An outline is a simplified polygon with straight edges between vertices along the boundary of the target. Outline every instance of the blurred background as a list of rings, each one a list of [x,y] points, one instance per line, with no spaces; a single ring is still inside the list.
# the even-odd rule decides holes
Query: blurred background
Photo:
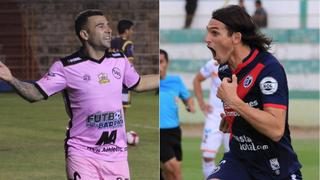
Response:
[[[289,121],[294,147],[298,154],[299,158],[303,165],[302,171],[305,179],[319,179],[319,173],[315,170],[319,168],[319,59],[319,26],[320,0],[262,0],[262,6],[267,14],[267,25],[261,28],[262,32],[273,39],[271,51],[279,60],[286,70],[288,80],[290,101],[289,110]],[[160,47],[168,52],[170,60],[169,73],[181,76],[188,89],[193,93],[192,81],[195,75],[206,62],[212,58],[211,52],[207,49],[204,39],[206,32],[206,27],[211,17],[212,12],[217,9],[227,5],[240,5],[238,0],[160,0]],[[201,169],[201,161],[200,146],[204,117],[195,100],[198,110],[194,115],[186,112],[181,102],[179,114],[182,125],[184,138],[183,143],[184,158],[183,165],[184,179],[198,179],[202,176]],[[253,16],[256,9],[255,4],[255,0],[242,0],[246,11]],[[210,79],[202,83],[205,98],[208,98]]]

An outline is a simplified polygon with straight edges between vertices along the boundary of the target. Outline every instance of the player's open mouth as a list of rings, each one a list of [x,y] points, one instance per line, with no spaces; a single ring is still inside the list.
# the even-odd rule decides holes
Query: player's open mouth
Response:
[[[216,58],[216,51],[212,48],[208,46],[207,46],[209,50],[210,48],[211,53],[212,51],[213,58]]]

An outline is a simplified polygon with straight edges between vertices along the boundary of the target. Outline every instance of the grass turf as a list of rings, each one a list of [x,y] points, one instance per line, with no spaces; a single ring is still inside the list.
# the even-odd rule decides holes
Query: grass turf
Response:
[[[23,100],[17,95],[13,93],[1,93],[0,99],[0,179],[21,180],[31,179],[34,180],[57,180],[66,179],[65,171],[64,150],[64,144],[65,132],[68,121],[68,118],[65,112],[62,98],[59,94],[49,98],[49,100],[31,104]],[[159,176],[159,160],[158,111],[158,96],[154,96],[154,92],[149,93],[133,94],[133,105],[127,112],[127,129],[134,130],[140,135],[140,145],[133,147],[129,147],[129,162],[132,179],[157,179]]]

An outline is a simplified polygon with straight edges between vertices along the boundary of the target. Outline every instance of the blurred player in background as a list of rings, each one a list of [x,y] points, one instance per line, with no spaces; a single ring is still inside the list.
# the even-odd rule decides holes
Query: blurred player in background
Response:
[[[178,104],[180,98],[188,111],[193,113],[195,112],[192,98],[190,94],[179,76],[167,75],[167,71],[169,63],[169,60],[167,52],[161,49],[160,52],[160,157],[162,173],[164,180],[182,180],[181,165],[182,158],[181,135],[181,131],[179,123],[178,110],[179,109]]]
[[[245,11],[246,11],[245,2],[245,0],[239,0],[238,3],[239,7],[240,7]]]
[[[268,25],[268,18],[266,10],[263,8],[261,0],[256,0],[255,3],[255,8],[256,8],[254,13],[252,17],[257,26],[261,28],[266,28]]]
[[[222,103],[220,99],[216,97],[217,89],[220,85],[221,81],[218,76],[218,64],[212,59],[204,65],[196,75],[193,81],[194,91],[196,97],[201,110],[205,115],[205,123],[203,131],[202,141],[201,145],[202,157],[202,166],[203,172],[205,179],[209,176],[212,170],[216,168],[215,161],[216,156],[220,146],[223,142],[225,152],[229,152],[229,133],[225,134],[219,130],[219,127],[221,119],[220,114],[224,112]],[[202,88],[201,83],[207,79],[211,79],[210,93],[209,100],[209,104],[204,101]]]
[[[112,50],[117,51],[122,51],[130,62],[131,63],[133,64],[134,56],[134,45],[132,41],[130,39],[134,31],[133,30],[134,23],[132,21],[128,20],[120,20],[118,23],[117,28],[119,36],[119,37],[114,38],[111,42],[111,46]],[[131,93],[128,89],[128,88],[124,86],[122,92],[122,100],[124,111],[131,106]]]
[[[232,180],[237,179],[246,180],[257,179],[261,180],[280,179],[301,180],[302,176],[300,170],[301,166],[292,147],[288,122],[288,88],[286,76],[284,69],[277,59],[271,54],[267,52],[270,47],[271,41],[258,31],[258,28],[250,16],[239,6],[233,5],[214,11],[207,27],[207,34],[205,39],[208,47],[211,51],[215,60],[220,64],[218,73],[222,82],[218,89],[217,96],[223,101],[225,113],[222,117],[220,128],[223,132],[231,132],[230,146],[230,151],[224,154],[223,159],[208,179],[213,180]]]
[[[66,107],[70,120],[65,143],[67,171],[67,178],[70,180],[82,179],[86,180],[93,179],[118,179],[129,180],[130,176],[127,157],[127,146],[125,126],[125,120],[122,107],[121,94],[123,84],[129,88],[138,91],[155,90],[158,86],[159,75],[153,75],[139,76],[122,52],[110,52],[111,35],[112,31],[106,18],[100,10],[86,10],[78,15],[75,22],[75,31],[82,44],[82,48],[71,55],[56,61],[50,68],[47,74],[42,78],[33,84],[20,81],[13,76],[7,66],[0,62],[0,78],[12,85],[20,96],[30,102],[36,102],[45,99],[59,92],[63,92]]]

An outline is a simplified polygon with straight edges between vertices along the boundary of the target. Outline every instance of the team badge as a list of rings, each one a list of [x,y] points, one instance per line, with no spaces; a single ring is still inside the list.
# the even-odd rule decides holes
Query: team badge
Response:
[[[112,74],[116,79],[120,79],[121,77],[120,69],[116,67],[115,66],[112,70]]]
[[[272,169],[275,173],[277,175],[281,174],[280,173],[280,169],[279,171],[280,167],[280,165],[277,158],[274,158],[269,160],[270,164],[270,165]]]
[[[248,75],[245,79],[243,83],[243,85],[246,89],[247,88],[251,85],[253,81],[253,77],[250,75]]]
[[[263,94],[268,95],[270,95],[276,92],[278,88],[278,84],[277,80],[272,77],[266,77],[262,79],[260,83],[260,88]]]
[[[98,76],[99,81],[97,81],[101,84],[105,84],[110,82],[110,79],[109,81],[108,77],[106,73],[100,73]]]

